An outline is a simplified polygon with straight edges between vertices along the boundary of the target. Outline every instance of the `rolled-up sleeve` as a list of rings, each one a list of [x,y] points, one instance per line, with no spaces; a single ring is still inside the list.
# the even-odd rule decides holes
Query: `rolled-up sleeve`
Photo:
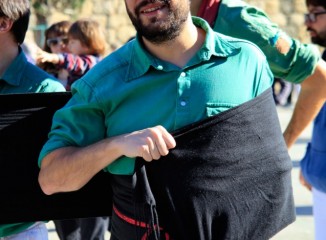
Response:
[[[314,72],[316,65],[320,58],[320,52],[316,46],[309,44],[304,44],[297,40],[290,37],[275,24],[269,18],[263,11],[258,8],[248,5],[241,1],[231,1],[227,0],[222,2],[219,11],[217,20],[215,23],[214,30],[230,36],[245,39],[250,41],[257,45],[265,54],[270,67],[274,75],[275,76],[294,83],[300,83]]]
[[[72,97],[66,105],[55,113],[53,118],[51,131],[50,131],[48,140],[43,147],[39,156],[39,166],[44,157],[51,152],[56,149],[69,146],[73,146],[80,147],[89,145],[105,138],[106,133],[105,118],[103,113],[95,96],[87,85],[82,80],[79,84],[79,90],[74,92]]]

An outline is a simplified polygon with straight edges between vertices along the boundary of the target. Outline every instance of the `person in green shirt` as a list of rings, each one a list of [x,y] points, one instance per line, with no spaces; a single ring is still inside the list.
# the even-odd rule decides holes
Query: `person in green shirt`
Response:
[[[271,89],[273,76],[263,53],[256,45],[248,41],[230,37],[214,32],[205,20],[190,15],[190,0],[148,1],[125,0],[127,11],[137,31],[137,37],[104,59],[72,86],[72,97],[66,105],[55,113],[49,139],[44,146],[39,157],[40,172],[39,183],[44,193],[49,195],[59,192],[66,192],[79,190],[97,173],[103,169],[112,175],[113,209],[111,239],[136,239],[138,230],[142,232],[144,239],[159,227],[155,225],[148,227],[137,218],[133,208],[135,187],[133,179],[136,168],[135,158],[140,157],[149,162],[161,162],[160,158],[168,155],[172,149],[179,149],[171,132],[191,124],[215,116],[220,116],[268,93],[274,110],[263,115],[270,116],[274,113],[273,129],[278,124]],[[269,236],[294,221],[294,212],[286,216],[281,214],[294,211],[291,207],[280,208],[276,205],[269,206],[273,199],[259,188],[256,196],[262,196],[269,209],[280,214],[267,221],[269,226],[273,220],[277,227],[265,234]],[[195,228],[186,231],[192,231],[203,226],[220,230],[227,234],[234,231],[247,236],[245,227],[235,228],[225,226],[229,220],[223,221],[223,213],[214,216],[214,220],[209,217],[212,212],[207,211],[196,219]],[[266,158],[271,165],[266,169],[276,177],[270,184],[270,179],[266,180],[272,195],[282,186],[281,168],[274,172],[273,167],[280,167],[272,159]],[[266,217],[260,203],[250,207],[252,203],[245,207],[254,217]],[[291,205],[291,188],[287,186],[288,198],[282,200],[277,193],[275,198],[285,206]],[[288,157],[280,129],[274,129],[281,140],[279,145],[272,152],[282,149]],[[238,192],[231,188],[225,188],[225,199]],[[197,209],[190,208],[186,211],[191,214],[199,210],[205,211],[205,206],[198,205]],[[290,174],[292,162],[288,159],[285,172]],[[209,186],[198,195],[205,198],[205,193],[212,192]],[[230,219],[243,217],[241,213],[228,215]],[[264,225],[264,229],[258,228],[257,233],[262,234],[268,227]],[[205,202],[209,204],[216,201],[206,197]],[[236,204],[240,199],[232,200],[229,205]],[[189,169],[184,169],[180,173],[187,174]],[[176,220],[176,215],[171,215],[170,220]],[[261,126],[258,119],[253,125]],[[218,178],[213,180],[214,184],[219,184]],[[256,229],[256,225],[252,224],[249,229]],[[218,239],[206,237],[193,239]],[[258,239],[249,234],[253,238],[238,238],[241,239]],[[182,174],[177,181],[183,182]],[[254,172],[260,172],[258,165]],[[208,177],[203,184],[210,182]],[[211,173],[219,169],[212,168]],[[209,237],[210,232],[203,231]],[[268,124],[264,129],[271,129]],[[218,145],[224,143],[222,138]],[[271,145],[267,143],[264,148]]]
[[[0,54],[1,58],[0,67],[0,94],[25,93],[48,92],[65,91],[63,85],[58,82],[45,72],[39,68],[28,62],[26,57],[20,46],[23,43],[28,26],[30,14],[30,4],[28,0],[19,1],[7,0],[0,1]],[[41,222],[24,222],[26,223],[4,224],[0,224],[0,238],[3,239],[18,240],[27,239],[44,240],[48,239],[48,235],[45,223]]]
[[[191,11],[193,15],[199,16],[208,20],[214,30],[229,36],[248,40],[256,44],[264,53],[274,76],[295,83],[301,83],[301,88],[295,108],[290,121],[284,133],[284,137],[288,147],[291,147],[300,134],[316,116],[326,100],[326,63],[320,57],[320,53],[317,48],[310,44],[304,44],[297,40],[292,38],[269,19],[268,15],[260,9],[241,0],[191,0]]]

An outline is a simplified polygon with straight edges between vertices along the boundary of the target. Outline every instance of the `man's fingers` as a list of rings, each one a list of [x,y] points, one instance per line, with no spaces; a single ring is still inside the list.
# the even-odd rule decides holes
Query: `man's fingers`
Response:
[[[156,126],[156,127],[152,129],[154,130],[152,134],[153,134],[153,139],[155,139],[156,148],[160,156],[165,156],[169,153],[169,149],[174,148],[176,144],[174,139],[172,136],[164,127],[160,126]]]
[[[147,137],[146,140],[145,144],[142,145],[140,149],[141,154],[140,154],[145,161],[147,161],[158,160],[161,156],[159,149],[159,148],[156,143],[157,139],[154,140],[153,137]]]
[[[122,147],[118,150],[122,152],[120,154],[130,157],[136,157],[138,156],[142,158],[147,161],[158,160],[161,156],[165,156],[169,153],[169,149],[176,147],[176,142],[172,136],[164,127],[160,126],[150,128],[133,132],[129,134],[122,135],[119,139]]]
[[[167,149],[171,149],[175,148],[176,144],[176,142],[174,138],[164,127],[160,126],[158,126],[158,127],[162,133],[162,137],[165,144],[167,148]]]
[[[148,144],[149,153],[151,156],[152,160],[155,159],[153,160],[158,160],[161,156],[158,145],[157,146],[156,141],[153,141],[153,139],[149,137],[147,138]]]
[[[174,139],[171,134],[167,132],[167,131],[164,127],[160,126],[155,126],[157,127],[150,128],[145,131],[147,131],[146,135],[146,141],[141,150],[142,152],[141,156],[147,161],[156,160],[160,159],[161,156],[165,156],[169,153],[169,149],[174,148],[176,144]]]
[[[142,146],[141,147],[140,152],[139,156],[140,156],[146,161],[152,161],[152,157],[150,153],[150,151],[148,145],[144,145]]]

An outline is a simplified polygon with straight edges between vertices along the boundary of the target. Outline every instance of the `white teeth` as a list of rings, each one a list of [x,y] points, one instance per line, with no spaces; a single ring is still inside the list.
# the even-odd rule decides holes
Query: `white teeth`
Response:
[[[155,7],[157,8],[152,8],[142,11],[145,13],[147,13],[158,10],[159,9],[161,8],[159,7]]]

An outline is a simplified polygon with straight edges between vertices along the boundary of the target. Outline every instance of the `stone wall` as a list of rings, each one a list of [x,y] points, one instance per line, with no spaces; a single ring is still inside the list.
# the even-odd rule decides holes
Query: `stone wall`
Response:
[[[90,17],[98,20],[105,30],[109,47],[109,52],[120,46],[127,41],[130,37],[135,35],[135,31],[126,13],[124,2],[121,0],[85,0],[83,7],[77,15],[78,18],[85,17]],[[305,42],[310,42],[304,26],[303,17],[303,13],[306,12],[305,1],[303,0],[247,0],[247,2],[264,10],[270,18],[293,37],[297,38]],[[54,22],[69,19],[73,21],[76,17],[72,17],[69,13],[69,11],[59,12],[53,11],[48,18],[48,23],[51,24]],[[31,30],[35,29],[35,18],[32,17],[31,22]],[[32,33],[29,33],[28,37],[32,37]]]

